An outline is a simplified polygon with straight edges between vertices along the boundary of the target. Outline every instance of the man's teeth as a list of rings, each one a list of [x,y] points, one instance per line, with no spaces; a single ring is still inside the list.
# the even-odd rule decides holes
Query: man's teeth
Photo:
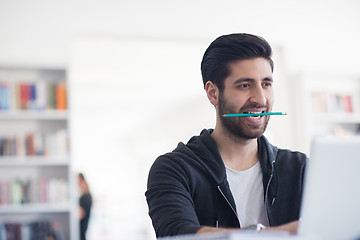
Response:
[[[251,118],[255,118],[256,119],[262,117],[258,115],[259,116],[248,116]],[[258,114],[263,112],[246,112],[252,114]]]

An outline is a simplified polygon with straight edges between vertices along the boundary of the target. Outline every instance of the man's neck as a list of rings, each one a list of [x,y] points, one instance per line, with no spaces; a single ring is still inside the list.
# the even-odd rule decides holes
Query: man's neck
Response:
[[[253,166],[259,161],[257,151],[258,153],[257,139],[244,139],[236,138],[224,133],[224,130],[220,128],[215,128],[211,135],[215,141],[217,145],[220,154],[225,165],[230,168],[238,171],[242,171],[250,168]]]

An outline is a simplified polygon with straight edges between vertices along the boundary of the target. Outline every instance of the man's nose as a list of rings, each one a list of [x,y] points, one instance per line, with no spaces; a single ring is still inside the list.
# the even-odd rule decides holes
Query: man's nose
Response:
[[[262,105],[266,105],[267,101],[267,99],[263,88],[262,87],[262,86],[257,85],[253,90],[251,93],[251,96],[249,100],[254,103],[256,103]]]

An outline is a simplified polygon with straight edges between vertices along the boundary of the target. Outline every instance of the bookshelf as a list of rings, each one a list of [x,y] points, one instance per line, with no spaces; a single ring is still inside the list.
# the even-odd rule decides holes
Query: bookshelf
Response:
[[[294,98],[293,100],[296,114],[295,121],[295,144],[303,151],[309,154],[311,141],[314,136],[325,135],[347,136],[360,134],[360,77],[356,76],[351,76],[343,74],[319,73],[309,72],[296,75],[292,78],[292,90]]]
[[[66,70],[62,68],[10,67],[0,65],[0,234],[7,234],[24,239],[38,239],[50,236],[60,239],[78,239],[77,199],[75,192],[75,177],[72,172],[68,133],[70,122],[68,112]]]

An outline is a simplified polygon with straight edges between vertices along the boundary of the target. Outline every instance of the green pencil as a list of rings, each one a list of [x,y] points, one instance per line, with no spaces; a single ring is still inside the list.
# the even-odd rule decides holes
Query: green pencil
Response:
[[[253,116],[257,116],[274,115],[287,115],[287,113],[279,112],[267,112],[263,113],[249,113],[233,114],[224,114],[223,117],[240,117]]]

